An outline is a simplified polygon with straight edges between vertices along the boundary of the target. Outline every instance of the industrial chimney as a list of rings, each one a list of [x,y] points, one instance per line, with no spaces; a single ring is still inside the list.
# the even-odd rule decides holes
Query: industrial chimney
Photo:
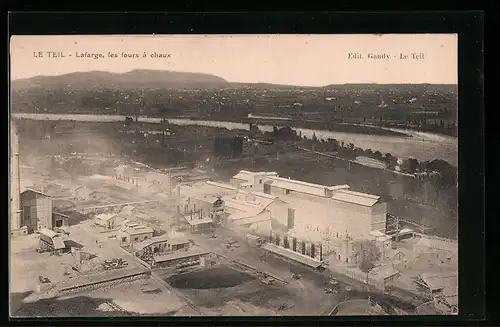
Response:
[[[11,121],[11,171],[10,169],[11,174],[10,179],[11,177],[11,231],[18,231],[21,227],[21,212],[20,189],[20,178],[19,155],[19,144],[16,130],[15,126]]]

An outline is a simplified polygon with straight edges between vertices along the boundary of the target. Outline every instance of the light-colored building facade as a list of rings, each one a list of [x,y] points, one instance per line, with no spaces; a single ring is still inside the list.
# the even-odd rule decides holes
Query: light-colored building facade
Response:
[[[271,217],[290,230],[294,230],[303,236],[309,238],[314,238],[318,241],[327,238],[338,238],[342,235],[348,234],[354,238],[368,238],[370,232],[376,230],[384,233],[386,224],[387,204],[380,201],[379,196],[357,192],[350,190],[348,185],[327,186],[280,177],[273,173],[254,173],[243,171],[234,176],[233,181],[242,181],[245,177],[248,183],[253,183],[252,188],[277,199],[267,208],[271,213]]]
[[[96,216],[94,220],[96,225],[103,227],[107,229],[112,229],[116,227],[117,215],[118,214],[112,213],[104,213]]]
[[[154,232],[155,231],[151,228],[143,225],[131,223],[126,225],[119,231],[118,236],[121,246],[128,245],[132,245],[135,243],[139,243],[145,240],[153,238]]]

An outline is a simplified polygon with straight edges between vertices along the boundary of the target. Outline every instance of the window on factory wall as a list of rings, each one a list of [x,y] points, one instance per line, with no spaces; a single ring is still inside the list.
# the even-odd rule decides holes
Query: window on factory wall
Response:
[[[288,209],[288,226],[287,224],[288,229],[292,229],[294,228],[295,214],[295,209],[289,208]]]
[[[262,184],[262,179],[260,179],[259,182],[259,184]]]

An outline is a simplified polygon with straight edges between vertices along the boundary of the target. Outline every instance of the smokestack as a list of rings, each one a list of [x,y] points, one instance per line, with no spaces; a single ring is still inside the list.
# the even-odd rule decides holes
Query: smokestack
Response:
[[[21,212],[20,189],[20,179],[19,146],[19,141],[17,135],[17,131],[13,122],[11,122],[11,188],[11,230],[17,230],[21,228]]]

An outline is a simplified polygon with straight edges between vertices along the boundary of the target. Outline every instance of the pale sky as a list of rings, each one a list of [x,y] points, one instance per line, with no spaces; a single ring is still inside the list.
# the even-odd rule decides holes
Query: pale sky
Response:
[[[42,75],[59,75],[73,72],[104,71],[120,73],[138,69],[148,69],[207,73],[221,77],[230,82],[255,82],[315,86],[350,83],[427,83],[458,84],[458,38],[456,34],[387,34],[382,36],[372,35],[305,35],[130,35],[74,36],[70,35],[48,36],[11,36],[11,78],[16,79]],[[76,57],[78,53],[101,53],[104,57],[99,59]],[[391,59],[368,59],[368,53],[378,54],[387,53]],[[66,58],[47,58],[47,51],[63,52]],[[170,58],[150,58],[153,52],[170,54]],[[139,54],[140,58],[120,58],[122,52]],[[361,53],[364,59],[348,59],[349,53]],[[412,53],[424,53],[424,59],[412,59]],[[108,58],[108,52],[117,53],[119,58]],[[35,57],[34,53],[43,52],[43,58]],[[401,54],[408,55],[408,59],[400,59]],[[145,51],[148,58],[142,58]]]

